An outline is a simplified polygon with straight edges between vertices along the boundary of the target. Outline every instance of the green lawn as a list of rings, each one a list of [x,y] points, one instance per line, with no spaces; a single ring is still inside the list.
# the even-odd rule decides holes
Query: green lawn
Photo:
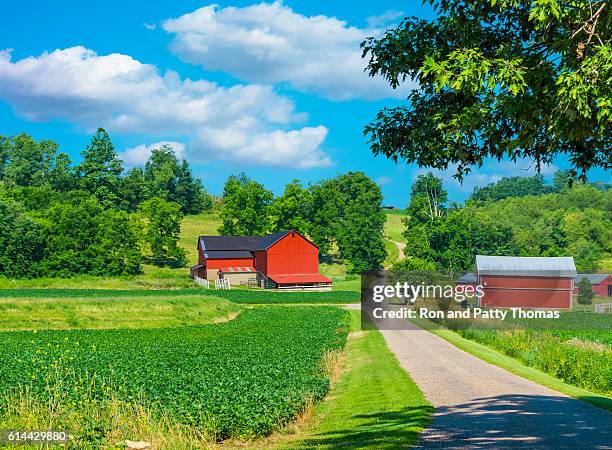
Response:
[[[353,332],[349,336],[345,350],[342,375],[324,402],[316,406],[309,425],[295,436],[280,437],[279,448],[313,448],[330,449],[341,448],[364,449],[387,449],[406,448],[415,442],[421,430],[428,425],[433,410],[409,375],[400,367],[394,355],[388,350],[383,335],[378,331],[359,331],[360,324],[359,311],[351,311]]]
[[[140,296],[137,291],[130,296],[118,296],[112,292],[105,292],[105,295],[80,297],[53,297],[53,291],[46,291],[50,294],[45,297],[7,297],[0,294],[0,331],[66,329],[151,328],[206,324],[230,318],[239,313],[244,308],[234,302],[216,297],[197,295],[165,296]]]

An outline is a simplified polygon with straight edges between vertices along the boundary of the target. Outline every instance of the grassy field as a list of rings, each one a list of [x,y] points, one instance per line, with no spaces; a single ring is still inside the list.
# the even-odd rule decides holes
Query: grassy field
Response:
[[[18,428],[48,428],[67,429],[74,438],[73,444],[78,448],[120,445],[122,439],[157,441],[163,437],[146,434],[155,430],[186,427],[191,431],[183,433],[210,442],[232,437],[246,439],[264,435],[286,424],[313,402],[324,397],[330,386],[325,358],[343,348],[348,330],[348,313],[337,308],[321,306],[311,307],[265,307],[246,310],[237,319],[221,324],[146,329],[78,330],[57,330],[33,332],[3,332],[0,357],[6,363],[0,366],[0,426]],[[134,427],[134,420],[151,420],[168,422],[170,427],[165,425]],[[139,416],[118,424],[114,422],[124,416],[127,410],[141,411]],[[131,435],[116,436],[116,429],[131,429]]]
[[[385,224],[384,231],[385,236],[394,241],[401,242],[405,242],[405,238],[401,235],[405,228],[402,222],[405,215],[405,210],[397,210],[395,211],[389,211],[385,214],[387,219]]]
[[[39,297],[17,297],[13,291],[11,297],[0,296],[0,331],[67,329],[151,328],[206,324],[230,318],[238,314],[243,308],[236,303],[217,297],[203,296],[199,294],[174,296],[161,295],[153,296],[142,296],[140,291],[133,292],[131,296],[117,296],[115,292],[104,292],[105,295],[81,296],[86,292],[77,292],[71,297],[61,296],[59,292],[48,291]]]
[[[328,400],[319,404],[314,411],[312,422],[306,430],[288,445],[284,443],[280,447],[289,448],[314,448],[329,449],[342,448],[387,449],[406,448],[413,444],[423,428],[428,425],[433,410],[409,375],[400,367],[395,357],[388,349],[380,331],[358,331],[360,327],[359,311],[352,311],[352,330],[346,348],[344,357],[343,374],[328,396]]]

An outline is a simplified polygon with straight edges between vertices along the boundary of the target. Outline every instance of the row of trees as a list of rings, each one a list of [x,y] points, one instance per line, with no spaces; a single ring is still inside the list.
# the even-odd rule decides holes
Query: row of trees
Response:
[[[480,188],[476,188],[470,197],[470,200],[475,202],[496,201],[511,197],[523,197],[525,196],[567,192],[573,185],[575,180],[572,177],[570,171],[557,171],[554,175],[551,183],[547,183],[543,176],[538,175],[523,177],[518,176],[516,177],[503,178],[499,181]],[[612,185],[600,181],[587,183],[591,186],[604,191],[612,188]]]
[[[139,213],[130,213],[118,209],[105,207],[97,198],[83,191],[74,190],[50,201],[45,208],[28,211],[21,205],[10,199],[0,197],[0,273],[10,278],[57,277],[68,277],[84,274],[104,276],[130,275],[140,273],[144,255],[152,255],[153,261],[160,264],[172,263],[184,264],[185,252],[177,246],[182,216],[179,205],[159,198],[150,199],[140,204]]]
[[[535,195],[504,196],[502,200],[495,201],[469,200],[464,207],[448,203],[446,192],[440,179],[430,173],[418,177],[412,187],[410,202],[405,220],[406,255],[411,257],[402,263],[406,268],[425,269],[442,269],[456,271],[472,270],[476,254],[526,256],[574,256],[579,271],[591,272],[598,269],[602,259],[612,252],[612,190],[586,184],[575,184],[572,189],[562,188],[560,192]],[[503,180],[487,189],[488,195],[506,191],[509,182]],[[533,179],[527,178],[524,184],[533,185]]]
[[[185,251],[178,246],[181,221],[185,213],[197,213],[212,207],[212,201],[200,182],[193,177],[188,162],[178,160],[171,147],[164,146],[154,150],[144,167],[136,167],[125,173],[109,136],[103,129],[99,129],[83,152],[81,162],[73,166],[67,154],[58,151],[58,145],[49,140],[37,141],[25,134],[9,138],[0,137],[0,273],[8,277],[71,276],[83,274],[115,276],[137,274],[145,257],[157,264],[185,265]]]
[[[277,198],[262,185],[242,174],[230,177],[224,187],[223,195],[222,224],[218,230],[221,235],[258,235],[270,232],[294,229],[307,236],[317,244],[322,255],[336,255],[349,263],[351,272],[380,268],[386,256],[383,234],[385,216],[381,206],[383,198],[379,186],[364,174],[360,172],[351,172],[304,187],[297,179],[286,186],[283,194]]]
[[[82,159],[79,164],[73,165],[68,153],[58,152],[58,146],[55,142],[48,140],[37,141],[27,134],[10,137],[0,136],[0,181],[8,190],[26,192],[20,195],[27,196],[29,190],[63,193],[75,190],[81,190],[94,196],[105,207],[121,209],[127,211],[135,211],[142,202],[155,197],[179,204],[183,214],[195,214],[212,208],[212,200],[203,187],[201,181],[195,178],[187,161],[178,159],[172,148],[166,145],[152,151],[151,156],[143,167],[137,167],[125,172],[121,161],[107,132],[101,128],[92,136],[91,142],[81,154]]]

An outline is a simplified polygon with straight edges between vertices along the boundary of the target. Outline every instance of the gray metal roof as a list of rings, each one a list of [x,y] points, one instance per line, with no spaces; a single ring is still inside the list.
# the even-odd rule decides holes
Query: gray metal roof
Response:
[[[577,275],[574,279],[576,283],[580,281],[581,279],[586,278],[588,279],[591,284],[600,284],[610,276],[609,274],[577,274]]]
[[[562,277],[575,277],[577,274],[573,257],[525,257],[503,256],[492,256],[476,255],[476,271],[478,275],[498,275],[521,276],[539,276]]]
[[[470,272],[471,273],[466,273],[459,278],[458,277],[457,282],[464,283],[476,283],[477,281],[475,274]]]

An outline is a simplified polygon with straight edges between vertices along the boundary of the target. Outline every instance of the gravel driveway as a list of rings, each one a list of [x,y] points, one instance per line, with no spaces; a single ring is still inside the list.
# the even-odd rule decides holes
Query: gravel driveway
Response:
[[[401,365],[411,376],[435,408],[432,425],[424,431],[415,448],[475,449],[490,448],[501,449],[510,448],[539,449],[612,449],[612,414],[513,374],[483,361],[455,347],[446,341],[426,331],[414,327],[410,330],[383,330],[388,346],[396,355]]]

